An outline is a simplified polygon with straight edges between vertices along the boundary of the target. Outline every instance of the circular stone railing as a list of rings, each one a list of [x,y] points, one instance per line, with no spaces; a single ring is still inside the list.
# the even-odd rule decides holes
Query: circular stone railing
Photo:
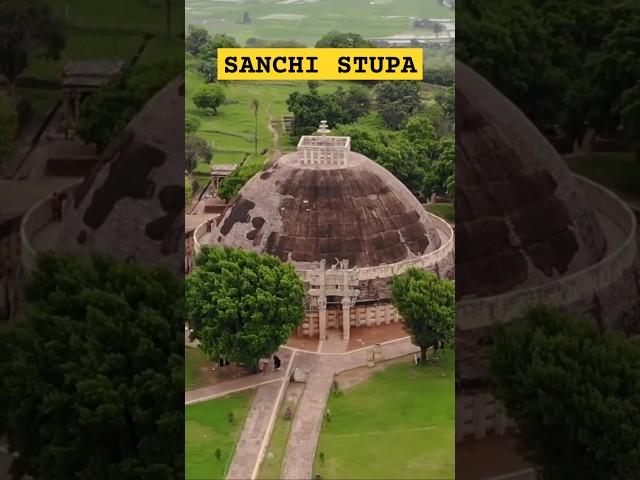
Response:
[[[25,271],[32,271],[36,266],[36,259],[37,253],[32,244],[33,239],[37,235],[52,222],[52,212],[50,204],[51,196],[46,196],[31,207],[23,217],[20,228],[21,250],[22,263]],[[78,179],[57,192],[66,194],[67,200],[64,204],[65,211],[73,205],[73,190],[83,181]],[[63,211],[63,218],[65,216]]]
[[[527,307],[538,304],[560,306],[570,304],[592,296],[594,292],[600,291],[619,279],[625,270],[632,266],[636,256],[636,218],[628,206],[612,192],[588,179],[575,175],[574,177],[590,208],[603,214],[620,227],[625,234],[623,242],[618,246],[608,247],[606,256],[596,263],[582,270],[535,287],[517,290],[494,296],[462,301],[456,304],[456,323],[458,328],[465,330],[488,327],[499,322],[507,322],[515,318]]]
[[[358,280],[368,280],[391,277],[401,274],[410,268],[416,268],[427,269],[434,268],[437,263],[442,261],[447,258],[453,253],[455,245],[454,232],[452,227],[444,220],[428,212],[426,212],[437,229],[444,233],[446,240],[438,249],[420,257],[392,264],[370,267],[355,268],[351,269],[356,273]],[[201,250],[200,240],[206,233],[206,220],[194,230],[194,250],[196,254]],[[297,269],[303,279],[307,272],[316,271],[313,269],[303,269],[299,268]]]

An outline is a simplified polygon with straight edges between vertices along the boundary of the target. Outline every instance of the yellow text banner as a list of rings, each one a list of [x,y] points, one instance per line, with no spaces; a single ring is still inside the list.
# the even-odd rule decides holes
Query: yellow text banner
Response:
[[[423,50],[418,48],[246,48],[219,48],[217,52],[217,76],[219,80],[423,80]]]

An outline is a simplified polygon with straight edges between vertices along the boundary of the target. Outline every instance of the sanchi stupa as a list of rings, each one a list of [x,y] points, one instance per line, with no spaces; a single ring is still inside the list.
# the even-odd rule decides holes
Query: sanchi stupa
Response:
[[[443,220],[427,212],[413,194],[387,170],[369,158],[350,150],[350,137],[330,136],[324,121],[316,134],[301,137],[296,151],[285,154],[247,183],[221,215],[209,234],[200,227],[195,232],[196,251],[204,244],[235,247],[273,255],[294,265],[306,287],[306,314],[298,335],[327,338],[327,329],[340,329],[343,339],[349,339],[351,328],[401,322],[399,314],[391,304],[389,288],[391,279],[412,267],[430,270],[443,277],[454,278],[454,230]]]
[[[458,62],[456,66],[456,160],[457,164],[456,221],[457,250],[456,267],[456,373],[460,387],[456,404],[457,440],[470,436],[480,439],[489,433],[502,434],[510,424],[502,408],[490,393],[487,383],[488,351],[494,324],[514,321],[528,306],[539,304],[560,306],[592,319],[605,328],[619,328],[624,314],[636,305],[640,292],[639,263],[637,253],[636,216],[624,202],[609,190],[587,179],[572,174],[561,157],[523,113],[484,79],[467,66]]]

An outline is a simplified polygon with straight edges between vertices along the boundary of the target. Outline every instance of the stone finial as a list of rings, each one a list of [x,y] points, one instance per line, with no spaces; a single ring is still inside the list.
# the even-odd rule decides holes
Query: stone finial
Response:
[[[317,133],[321,135],[326,135],[332,131],[328,128],[328,124],[326,120],[322,120],[320,123],[319,129],[318,129]]]

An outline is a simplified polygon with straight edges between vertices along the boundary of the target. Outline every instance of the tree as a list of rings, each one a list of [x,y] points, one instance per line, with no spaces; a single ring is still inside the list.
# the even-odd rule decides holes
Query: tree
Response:
[[[186,115],[185,116],[185,133],[195,133],[199,130],[201,126],[201,122],[199,118],[193,115],[188,114]]]
[[[239,48],[240,46],[233,37],[225,34],[217,34],[210,38],[206,43],[201,49],[199,53],[199,57],[203,59],[208,59],[217,58],[217,52],[218,48]]]
[[[214,153],[214,148],[209,142],[194,134],[187,133],[185,136],[185,169],[190,175],[200,161],[208,163],[212,160]]]
[[[15,91],[16,80],[28,65],[29,56],[36,52],[40,52],[45,58],[58,59],[65,45],[66,40],[63,23],[49,3],[43,0],[3,0],[0,4],[0,73],[6,77],[9,94],[13,95]]]
[[[138,64],[123,71],[98,92],[85,100],[76,129],[81,138],[89,143],[96,143],[100,150],[104,149],[111,141],[119,135],[135,115],[158,91],[177,76],[183,72],[182,66],[177,63]]]
[[[259,100],[254,98],[251,103],[251,108],[254,114],[255,121],[254,128],[254,152],[257,156],[258,148],[258,117],[259,105]]]
[[[217,109],[225,100],[225,93],[223,88],[217,84],[212,84],[208,85],[205,85],[198,90],[194,95],[193,100],[194,105],[198,108],[214,114],[217,113]]]
[[[360,85],[354,85],[345,90],[340,86],[334,93],[338,103],[341,107],[343,112],[343,121],[346,123],[352,123],[362,116],[366,115],[370,111],[371,105],[371,97],[368,88]]]
[[[147,478],[171,480],[183,476],[184,458],[167,456],[167,452],[183,450],[184,407],[183,286],[180,279],[168,271],[144,268],[134,262],[122,262],[103,257],[84,258],[44,254],[38,258],[37,268],[27,282],[25,317],[10,330],[3,330],[0,340],[0,433],[7,436],[10,451],[16,453],[11,469],[14,478],[62,479]]]
[[[243,14],[243,18],[242,23],[245,24],[250,24],[251,22],[250,16],[249,12],[245,11]]]
[[[441,23],[437,22],[433,25],[433,31],[436,35],[436,37],[439,37],[439,35],[444,29],[443,25]]]
[[[10,100],[6,97],[0,96],[0,166],[7,160],[10,153],[12,144],[16,133],[17,116]]]
[[[427,349],[441,342],[449,342],[453,339],[455,326],[455,301],[454,286],[451,281],[439,278],[433,273],[418,269],[412,268],[402,275],[395,277],[392,283],[391,294],[393,304],[398,310],[403,319],[405,327],[411,335],[413,343],[420,347],[422,365],[426,364]]]
[[[372,48],[375,46],[369,41],[364,39],[361,35],[353,33],[341,33],[335,30],[333,30],[321,38],[315,45],[316,48]]]
[[[619,480],[635,478],[640,470],[640,393],[640,352],[637,343],[616,335],[601,332],[597,325],[585,319],[577,318],[557,308],[541,306],[531,309],[511,323],[498,328],[493,336],[490,358],[491,377],[497,397],[503,402],[509,415],[517,424],[519,437],[539,473],[539,478],[549,480],[576,478],[587,480],[604,479]]]
[[[205,28],[199,27],[192,25],[188,25],[188,33],[185,39],[185,48],[187,52],[194,56],[198,56],[203,48],[210,39],[210,36],[208,32]]]
[[[217,81],[217,58],[205,58],[197,61],[196,66],[197,71],[203,75],[205,83],[213,83]]]
[[[304,288],[293,266],[282,262],[275,257],[237,249],[204,247],[196,259],[196,268],[186,281],[186,310],[189,323],[204,352],[211,358],[226,357],[235,362],[243,363],[253,371],[257,370],[258,361],[262,358],[269,357],[287,340],[304,317]]]
[[[408,81],[386,81],[376,85],[375,89],[376,101],[380,115],[383,120],[388,127],[395,130],[399,130],[404,127],[409,117],[420,111],[424,108],[420,96],[420,86],[418,82]]]
[[[239,191],[246,183],[249,180],[257,173],[262,170],[262,165],[258,163],[250,163],[237,168],[228,176],[222,181],[217,191],[217,195],[224,200],[229,201],[235,197]]]
[[[313,133],[318,127],[322,120],[327,120],[328,124],[331,128],[342,121],[344,115],[343,111],[336,98],[333,94],[320,94],[315,88],[306,93],[296,92],[291,93],[287,100],[288,109],[294,116],[292,128],[292,135],[296,137]]]

